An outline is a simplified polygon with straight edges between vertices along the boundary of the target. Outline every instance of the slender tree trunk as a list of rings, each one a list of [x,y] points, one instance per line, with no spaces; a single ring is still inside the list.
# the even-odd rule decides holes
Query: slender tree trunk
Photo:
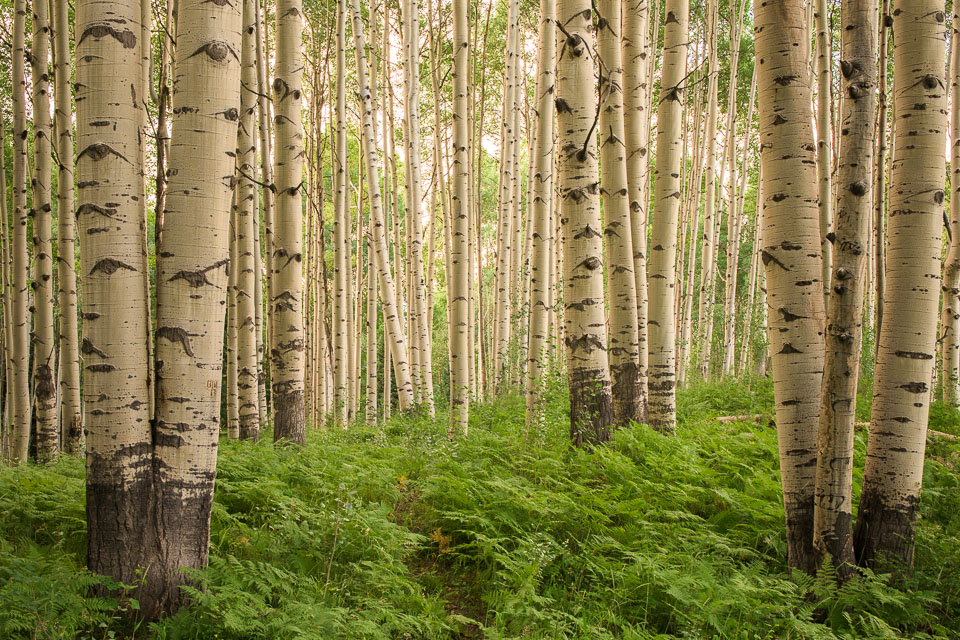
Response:
[[[620,42],[621,29],[620,0],[599,0],[596,6],[600,17],[597,33],[600,77],[599,140],[602,170],[601,194],[603,203],[606,271],[607,277],[609,336],[608,354],[611,378],[615,422],[621,425],[640,418],[645,412],[641,404],[635,268],[628,189],[622,88],[623,76]]]
[[[648,392],[647,385],[648,354],[647,331],[648,304],[647,295],[647,224],[649,201],[647,189],[649,166],[650,105],[648,88],[649,78],[648,73],[650,0],[625,0],[622,4],[623,34],[621,41],[624,70],[624,122],[627,157],[628,196],[631,219],[630,223],[634,256],[633,263],[637,308],[638,346],[638,373],[640,392],[641,419],[645,417]]]
[[[471,90],[468,79],[468,66],[470,58],[470,45],[467,20],[467,0],[454,0],[453,9],[454,82],[453,163],[453,192],[451,202],[449,233],[451,238],[451,278],[449,282],[451,387],[450,433],[466,434],[468,427],[470,394],[469,345],[469,329],[473,320],[470,316],[470,267],[468,238],[470,231],[469,218],[472,214],[469,201],[470,159],[468,152],[468,97]]]
[[[254,0],[243,0],[240,109],[237,142],[237,162],[239,166],[236,225],[237,261],[236,266],[236,287],[237,373],[239,438],[258,441],[260,428],[257,301],[256,288],[260,274],[258,268],[256,186],[251,178],[256,174],[256,114],[258,97],[256,91],[256,5]]]
[[[952,17],[951,72],[952,101],[951,106],[951,185],[953,189],[950,201],[949,245],[943,270],[943,299],[941,315],[942,355],[942,367],[941,384],[943,401],[955,407],[960,401],[960,199],[957,195],[960,191],[960,14],[955,6]]]
[[[814,15],[816,24],[817,78],[817,153],[819,220],[821,231],[822,271],[822,279],[826,304],[830,298],[832,244],[828,238],[832,224],[831,200],[833,191],[831,185],[833,148],[832,85],[830,33],[829,16],[827,12],[827,0],[816,0]]]
[[[558,55],[556,93],[559,138],[558,185],[561,200],[560,215],[563,233],[566,341],[567,363],[570,392],[571,437],[576,446],[607,441],[614,418],[607,350],[607,339],[603,304],[604,288],[602,269],[602,234],[598,182],[595,91],[591,10],[588,0],[561,0],[558,6],[558,22],[565,27],[557,39],[562,52]]]
[[[871,196],[875,126],[877,54],[877,0],[845,0],[842,6],[841,72],[843,93],[839,155],[837,215],[834,229],[833,282],[827,307],[826,354],[819,429],[814,520],[814,545],[821,558],[830,557],[840,577],[845,579],[853,575],[854,555],[852,536],[852,480],[855,413],[862,335],[863,301],[867,262],[864,248],[869,246],[873,201]]]
[[[86,467],[87,564],[90,570],[128,584],[144,584],[135,594],[145,615],[157,614],[156,594],[163,590],[159,568],[143,574],[142,567],[153,567],[157,562],[154,531],[152,434],[148,395],[149,360],[146,292],[140,284],[147,262],[141,251],[140,202],[143,176],[139,167],[140,149],[138,100],[131,100],[131,87],[141,87],[140,34],[141,0],[122,0],[108,4],[92,0],[76,1],[77,206],[76,217],[81,242],[84,376],[83,385]]]
[[[378,383],[377,342],[377,280],[375,276],[374,253],[372,243],[368,236],[366,240],[368,256],[366,323],[366,420],[368,424],[375,425],[378,420]]]
[[[676,369],[674,300],[676,280],[677,225],[680,206],[680,173],[683,160],[681,135],[683,104],[683,94],[685,90],[689,5],[688,0],[667,0],[664,11],[664,27],[663,66],[658,114],[654,217],[651,250],[648,272],[650,301],[649,334],[649,403],[648,422],[659,431],[671,432],[676,426]]]
[[[55,113],[58,174],[58,300],[60,311],[60,328],[59,337],[61,372],[61,401],[60,432],[63,451],[72,454],[78,454],[83,448],[83,426],[80,396],[80,364],[78,338],[79,334],[77,311],[77,279],[75,269],[73,114],[70,69],[70,37],[67,2],[54,2]]]
[[[11,274],[12,251],[10,233],[9,211],[7,202],[8,184],[6,177],[6,122],[0,115],[0,195],[0,253],[2,280],[0,287],[2,295],[4,357],[4,389],[2,421],[0,425],[0,459],[5,460],[12,457],[13,427],[13,391],[14,365],[13,356],[16,348],[12,339],[14,327],[12,313],[13,308]]]
[[[264,380],[264,395],[266,396],[267,377],[273,381],[272,357],[270,353],[273,343],[273,308],[275,243],[274,236],[274,208],[276,195],[273,182],[272,149],[274,116],[269,97],[269,66],[267,62],[270,57],[266,42],[265,27],[261,18],[260,0],[255,0],[257,19],[256,37],[257,41],[257,75],[259,122],[261,182],[269,187],[261,190],[262,195],[265,267],[266,283],[264,294],[266,309],[262,318],[264,325],[263,347],[264,355],[261,361],[262,373]],[[275,418],[273,408],[275,399],[272,388],[264,408],[264,415],[272,422]]]
[[[347,19],[347,9],[346,0],[338,4],[337,20],[336,89],[336,145],[334,165],[335,194],[334,207],[334,303],[333,310],[334,332],[334,409],[336,420],[342,427],[348,424],[347,409],[348,405],[347,384],[348,368],[347,310],[348,306],[347,287],[349,267],[349,255],[348,230],[346,222],[346,209],[348,205],[348,156],[346,126],[346,70],[345,66],[346,46],[345,24]]]
[[[513,229],[513,194],[512,182],[515,170],[513,146],[517,142],[514,128],[513,105],[516,99],[515,70],[517,63],[517,52],[515,48],[514,32],[518,27],[518,0],[509,0],[507,27],[507,46],[504,70],[503,112],[501,128],[498,224],[495,319],[494,330],[494,365],[495,387],[500,392],[506,381],[507,363],[511,324],[510,287]]]
[[[175,62],[169,187],[164,232],[157,263],[157,321],[156,336],[157,398],[153,440],[157,479],[156,507],[158,516],[160,555],[155,569],[161,590],[151,595],[163,611],[175,610],[186,598],[179,586],[189,581],[180,568],[201,568],[207,563],[220,411],[222,351],[229,262],[229,233],[240,101],[241,6],[211,3],[203,0],[180,0],[177,57]]]
[[[14,7],[12,57],[13,105],[13,271],[12,284],[13,288],[11,321],[13,326],[12,344],[13,376],[11,381],[13,385],[11,459],[16,462],[25,462],[28,456],[32,408],[30,397],[30,382],[29,371],[30,349],[29,294],[27,286],[28,255],[27,238],[27,224],[29,213],[27,207],[27,140],[25,63],[26,57],[25,40],[26,0],[15,0]]]
[[[551,304],[550,296],[551,222],[550,208],[553,200],[554,120],[554,96],[556,40],[556,0],[541,0],[540,5],[537,110],[537,142],[534,154],[534,196],[531,204],[531,223],[533,227],[530,314],[528,335],[529,339],[525,386],[526,396],[526,423],[528,430],[542,419],[545,379],[548,363],[549,312]]]
[[[941,238],[945,178],[946,86],[944,75],[945,38],[943,0],[895,0],[893,14],[895,111],[901,117],[894,130],[894,153],[891,178],[888,250],[891,265],[886,274],[885,317],[877,353],[874,394],[862,492],[854,537],[858,563],[872,565],[884,558],[912,565],[917,507],[921,485],[930,397],[930,382],[935,360],[938,293],[931,281],[940,272]]]
[[[813,543],[814,490],[817,454],[816,437],[820,398],[810,390],[821,388],[824,354],[823,338],[824,314],[821,278],[820,231],[816,194],[817,186],[814,137],[807,67],[807,33],[803,20],[803,0],[787,0],[776,4],[754,0],[757,61],[761,61],[758,76],[764,227],[762,256],[767,278],[768,334],[773,367],[780,459],[787,528],[788,561],[791,566],[811,573],[817,566]]]
[[[273,83],[273,102],[276,111],[275,124],[274,184],[277,199],[274,262],[274,288],[270,302],[273,319],[273,340],[271,346],[271,366],[274,413],[274,439],[302,443],[305,437],[304,390],[304,343],[302,325],[303,284],[302,269],[302,204],[303,136],[301,106],[302,58],[301,52],[302,8],[300,0],[277,0],[277,35],[276,76]]]
[[[385,317],[385,338],[390,345],[392,361],[397,382],[397,388],[400,410],[405,411],[412,408],[414,396],[409,364],[406,358],[407,351],[398,309],[399,299],[390,270],[380,188],[380,174],[369,80],[367,70],[361,12],[359,0],[352,0],[352,15],[356,60],[356,70],[361,102],[363,151],[367,161],[367,183],[370,199],[375,260]]]
[[[226,316],[226,327],[224,345],[225,388],[223,394],[225,402],[226,426],[227,435],[231,439],[239,439],[238,391],[237,380],[238,369],[237,356],[237,310],[236,274],[238,267],[238,258],[236,231],[238,210],[239,206],[237,199],[240,190],[233,188],[233,203],[231,209],[229,237],[229,265],[228,270]],[[234,179],[238,182],[239,178],[235,173]]]
[[[887,158],[888,67],[889,29],[892,25],[892,17],[890,13],[890,0],[882,0],[880,25],[879,84],[876,166],[874,172],[876,183],[874,193],[874,226],[875,310],[876,316],[874,324],[875,348],[878,347],[883,315],[885,278],[885,235],[884,231],[886,216],[886,180]]]
[[[717,195],[718,184],[716,147],[719,94],[718,86],[719,72],[718,36],[719,0],[709,0],[708,49],[709,60],[707,105],[708,113],[704,142],[707,147],[706,158],[705,183],[706,195],[703,234],[701,240],[701,273],[697,333],[700,351],[700,369],[703,380],[709,378],[712,342],[713,308],[716,275],[715,246],[716,231],[719,226],[718,218]]]

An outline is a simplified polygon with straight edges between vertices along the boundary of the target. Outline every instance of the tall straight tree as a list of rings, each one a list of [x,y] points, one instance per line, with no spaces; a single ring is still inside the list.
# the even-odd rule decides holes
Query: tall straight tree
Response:
[[[632,241],[634,256],[633,267],[637,304],[638,348],[638,373],[641,397],[640,404],[646,411],[648,354],[647,329],[648,308],[647,291],[647,223],[649,204],[648,181],[649,163],[650,103],[648,65],[653,56],[649,54],[650,0],[623,0],[623,34],[621,41],[623,62],[625,143],[627,148],[627,172]]]
[[[36,409],[37,460],[49,461],[58,455],[60,435],[57,391],[54,373],[57,367],[54,328],[53,256],[51,234],[52,216],[51,193],[51,133],[49,60],[50,52],[50,28],[47,1],[33,1],[33,28],[31,53],[34,142],[33,200],[32,204],[34,263],[34,312],[33,343],[34,349],[33,392]]]
[[[832,244],[828,238],[832,222],[832,162],[833,158],[832,69],[831,39],[827,0],[816,0],[814,15],[816,27],[817,75],[817,158],[819,219],[821,231],[821,241],[824,296],[829,300],[829,294],[831,267]]]
[[[32,408],[30,398],[29,362],[30,358],[30,325],[28,317],[29,296],[27,286],[28,253],[27,242],[27,143],[25,51],[26,0],[15,0],[12,46],[13,175],[12,188],[13,218],[12,247],[12,313],[9,321],[13,326],[11,338],[12,375],[12,431],[10,441],[10,458],[17,462],[24,462],[28,458]]]
[[[269,307],[273,316],[273,342],[271,346],[272,382],[274,413],[274,439],[303,444],[305,437],[304,389],[303,285],[302,268],[302,215],[303,132],[301,106],[301,87],[303,66],[301,50],[302,26],[302,0],[279,0],[277,7],[277,35],[276,76],[273,83],[273,102],[276,112],[275,122],[274,187],[276,195],[276,220],[274,262],[273,266],[275,287]]]
[[[596,8],[600,15],[597,31],[601,104],[599,117],[600,147],[602,173],[600,191],[603,199],[605,248],[610,333],[609,338],[609,357],[615,420],[620,425],[639,419],[644,412],[641,404],[635,268],[628,187],[624,125],[623,70],[620,38],[622,29],[620,0],[599,0]]]
[[[945,38],[944,0],[895,0],[893,13],[895,124],[891,172],[884,316],[877,353],[874,394],[863,485],[855,533],[857,561],[871,566],[885,557],[911,565],[913,558],[917,505],[921,486],[935,349],[939,296],[935,284],[940,274],[941,238],[945,180],[946,84],[944,76]]]
[[[411,360],[419,365],[419,376],[414,376],[419,382],[421,388],[416,390],[416,394],[428,414],[433,415],[434,407],[430,341],[431,333],[427,322],[426,295],[423,260],[421,203],[422,199],[420,160],[419,71],[419,0],[403,0],[403,18],[406,29],[404,40],[404,113],[406,125],[407,154],[405,158],[409,179],[407,186],[410,204],[406,221],[410,238],[410,253],[407,257],[413,306],[410,310],[412,333],[408,336]]]
[[[239,168],[237,185],[236,240],[237,245],[236,284],[237,369],[239,436],[243,439],[258,440],[260,424],[259,415],[259,377],[256,311],[256,280],[260,278],[256,258],[256,186],[253,181],[256,171],[256,112],[257,108],[256,75],[256,8],[254,0],[242,0],[241,99],[237,140],[237,163]]]
[[[469,312],[470,280],[468,245],[470,206],[469,200],[470,160],[468,153],[469,142],[468,103],[470,90],[468,68],[470,57],[470,42],[467,16],[468,0],[453,0],[454,85],[453,160],[453,188],[450,212],[451,232],[450,333],[451,389],[451,404],[450,427],[451,433],[466,433],[468,427],[470,392],[470,374],[468,353],[469,335],[472,319]]]
[[[830,557],[840,576],[845,578],[852,574],[854,559],[852,535],[852,478],[855,412],[861,347],[863,306],[867,261],[865,248],[869,247],[873,202],[871,198],[875,126],[878,18],[878,0],[845,0],[842,5],[841,71],[843,92],[836,215],[834,229],[833,282],[827,309],[825,368],[820,413],[816,480],[814,545],[821,557]]]
[[[157,396],[153,444],[156,469],[159,557],[153,568],[163,587],[157,598],[163,610],[177,609],[187,595],[178,587],[189,580],[180,568],[200,568],[207,564],[220,415],[222,353],[229,260],[229,238],[240,99],[242,13],[239,4],[180,0],[172,98],[172,133],[169,161],[170,175],[162,241],[158,249],[156,346]]]
[[[808,62],[808,41],[802,0],[786,0],[776,3],[754,0],[756,61],[759,65],[758,84],[764,229],[762,255],[767,281],[768,334],[773,370],[781,471],[786,517],[789,565],[812,573],[818,566],[813,548],[814,495],[817,453],[816,444],[820,402],[817,394],[810,391],[821,387],[824,357],[824,301],[821,281],[820,230],[817,202],[816,148],[812,123]]]
[[[533,200],[530,204],[530,217],[533,228],[531,265],[531,293],[525,390],[526,394],[526,423],[529,427],[538,419],[542,411],[543,389],[549,356],[548,341],[550,310],[552,306],[550,269],[551,255],[551,207],[553,203],[554,125],[554,95],[556,43],[555,30],[556,0],[540,0],[540,7],[537,112],[537,141],[534,152]]]
[[[86,451],[87,566],[92,571],[132,585],[145,579],[144,590],[157,594],[161,589],[154,570],[141,576],[141,568],[156,564],[155,548],[144,543],[145,533],[153,531],[153,467],[151,425],[148,397],[148,302],[141,281],[148,264],[140,246],[141,226],[139,196],[143,189],[140,169],[139,101],[131,99],[131,87],[141,87],[140,0],[123,0],[107,3],[96,0],[80,0],[76,3],[77,213],[82,265],[83,333],[81,348],[84,358],[83,398]],[[142,593],[136,595],[146,605]]]
[[[58,298],[60,317],[59,331],[61,408],[60,415],[60,432],[63,451],[76,454],[82,449],[83,433],[80,380],[79,334],[77,310],[77,281],[75,269],[75,250],[73,114],[70,69],[70,33],[67,2],[55,2],[53,15],[54,33],[56,143],[58,174],[57,186],[58,206]]]
[[[397,386],[398,403],[401,410],[406,411],[412,408],[414,403],[414,394],[401,320],[399,314],[399,298],[390,269],[380,187],[380,170],[377,155],[376,132],[365,50],[360,0],[352,0],[351,5],[357,77],[361,107],[362,132],[361,141],[367,169],[366,175],[370,201],[375,261],[379,281],[385,324],[385,339],[389,345]]]
[[[346,0],[339,0],[338,5],[336,27],[336,108],[334,167],[334,264],[333,318],[334,336],[334,410],[336,418],[342,426],[348,422],[348,363],[347,354],[349,347],[347,320],[349,272],[349,230],[347,226],[348,188],[348,151],[346,127],[346,35],[347,5]]]
[[[602,233],[598,183],[599,173],[595,132],[596,107],[591,6],[589,0],[561,0],[558,4],[558,22],[565,27],[558,39],[556,94],[559,138],[558,167],[560,207],[559,214],[562,227],[566,350],[570,400],[571,438],[576,445],[593,444],[608,440],[614,418],[607,350],[607,339],[604,312],[604,287],[602,267]]]
[[[942,354],[942,370],[941,381],[943,400],[953,406],[960,404],[960,194],[960,127],[960,61],[960,47],[956,44],[951,47],[951,161],[950,165],[952,194],[950,201],[949,235],[950,241],[943,269],[943,301],[941,315]],[[960,43],[960,7],[954,6],[952,18],[953,43]]]
[[[689,0],[667,0],[663,14],[664,26],[663,61],[659,104],[652,240],[648,272],[650,301],[648,326],[649,344],[649,392],[648,423],[662,431],[672,431],[676,424],[676,335],[675,306],[677,229],[681,198],[681,168],[683,161],[681,137],[684,83],[686,78]]]

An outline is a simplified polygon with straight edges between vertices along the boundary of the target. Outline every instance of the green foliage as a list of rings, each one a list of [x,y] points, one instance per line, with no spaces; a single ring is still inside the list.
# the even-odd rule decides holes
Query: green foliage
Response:
[[[525,431],[522,398],[511,396],[472,411],[469,437],[451,443],[446,436],[446,417],[399,416],[384,427],[313,432],[303,449],[227,441],[221,444],[212,526],[210,567],[193,573],[192,605],[173,617],[139,629],[123,619],[136,602],[122,597],[93,597],[103,580],[84,571],[83,468],[78,460],[0,471],[0,636],[15,638],[129,637],[184,638],[491,638],[637,639],[646,638],[892,638],[955,637],[960,629],[960,480],[957,442],[942,440],[932,443],[925,473],[915,572],[897,582],[889,574],[867,572],[840,586],[827,566],[815,578],[790,572],[786,564],[775,428],[763,423],[718,423],[714,415],[772,414],[772,386],[767,379],[697,385],[679,394],[680,428],[676,437],[665,437],[639,424],[619,431],[610,445],[586,451],[569,447],[567,401],[561,377],[550,378],[545,423]],[[936,407],[931,424],[956,424],[956,412]],[[862,466],[865,436],[858,432],[856,461]]]

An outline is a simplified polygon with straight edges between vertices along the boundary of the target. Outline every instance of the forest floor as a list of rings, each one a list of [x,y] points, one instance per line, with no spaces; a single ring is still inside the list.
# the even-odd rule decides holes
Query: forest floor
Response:
[[[83,570],[85,551],[83,462],[67,458],[50,467],[0,468],[0,638],[468,639],[815,638],[960,637],[960,440],[931,438],[925,472],[915,572],[906,580],[895,580],[886,572],[869,573],[839,587],[826,571],[814,579],[787,570],[775,431],[769,420],[717,421],[716,416],[773,414],[772,387],[767,379],[698,385],[680,392],[678,435],[669,438],[640,425],[620,430],[611,444],[587,452],[569,447],[565,394],[560,380],[552,382],[544,425],[525,434],[522,397],[509,397],[472,411],[468,437],[448,442],[445,418],[398,417],[382,428],[356,426],[344,431],[311,431],[303,449],[223,440],[220,449],[209,568],[194,575],[200,586],[189,609],[158,623],[137,626],[127,621],[134,599],[90,597],[91,586],[102,580]],[[934,404],[930,427],[960,435],[960,414]],[[858,497],[866,433],[857,432],[855,488]],[[867,387],[857,413],[866,421],[870,399]]]

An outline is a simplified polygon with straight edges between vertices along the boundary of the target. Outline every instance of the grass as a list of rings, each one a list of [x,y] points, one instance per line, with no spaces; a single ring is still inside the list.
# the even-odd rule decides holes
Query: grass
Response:
[[[469,437],[450,443],[444,418],[399,417],[381,429],[358,426],[346,431],[312,433],[302,450],[222,441],[211,535],[211,567],[197,574],[193,606],[170,619],[139,628],[126,621],[133,600],[85,597],[98,578],[84,571],[83,464],[68,459],[51,466],[0,470],[0,637],[22,638],[485,638],[489,639],[814,638],[960,637],[960,444],[940,440],[930,447],[925,473],[916,569],[906,582],[870,573],[839,588],[826,571],[816,578],[792,574],[786,566],[775,430],[761,423],[716,423],[714,416],[772,412],[772,389],[765,379],[728,384],[702,384],[683,391],[678,400],[679,435],[667,438],[639,425],[619,431],[611,445],[586,452],[568,446],[565,393],[553,387],[543,425],[524,434],[522,397],[508,397],[472,411]],[[936,406],[930,426],[945,431],[957,428],[957,412]],[[862,467],[865,432],[857,435],[857,465]]]

